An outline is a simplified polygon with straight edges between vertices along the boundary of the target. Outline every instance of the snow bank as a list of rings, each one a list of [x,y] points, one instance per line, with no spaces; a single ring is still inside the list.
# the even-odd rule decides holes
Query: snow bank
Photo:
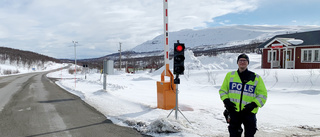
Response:
[[[6,61],[2,61],[2,63],[0,65],[0,76],[9,75],[6,72],[12,72],[14,73],[10,73],[10,75],[15,74],[19,74],[35,72],[39,72],[52,70],[67,66],[67,64],[60,64],[53,62],[50,61],[40,65],[41,64],[35,64],[27,68],[22,64],[17,63],[19,64],[14,63],[15,65],[10,64],[10,63],[7,59]]]

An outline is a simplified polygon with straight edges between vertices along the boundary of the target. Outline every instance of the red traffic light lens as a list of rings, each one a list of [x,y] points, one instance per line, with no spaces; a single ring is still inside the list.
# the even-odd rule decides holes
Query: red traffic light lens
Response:
[[[177,51],[181,52],[184,48],[182,45],[178,45],[176,48]]]

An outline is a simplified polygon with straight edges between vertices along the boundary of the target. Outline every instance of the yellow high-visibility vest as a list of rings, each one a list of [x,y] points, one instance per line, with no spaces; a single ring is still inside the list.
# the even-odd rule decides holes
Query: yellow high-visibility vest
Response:
[[[252,110],[251,112],[255,114],[258,112],[259,107],[263,107],[266,102],[267,98],[267,91],[263,81],[261,77],[257,74],[255,74],[256,76],[254,80],[255,81],[249,80],[244,86],[243,91],[242,93],[242,88],[243,84],[241,80],[237,71],[233,71],[228,73],[227,73],[219,92],[221,100],[223,100],[229,98],[231,102],[233,102],[236,106],[236,111],[239,112],[239,111],[244,109],[244,106],[252,102],[256,103],[258,107]]]

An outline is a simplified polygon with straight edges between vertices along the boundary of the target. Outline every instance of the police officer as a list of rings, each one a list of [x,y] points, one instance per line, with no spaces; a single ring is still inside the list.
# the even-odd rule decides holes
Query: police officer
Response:
[[[261,77],[253,72],[249,71],[247,67],[249,63],[249,58],[246,54],[242,54],[237,57],[238,70],[227,73],[220,90],[219,91],[220,97],[229,113],[230,119],[228,130],[231,137],[241,137],[242,131],[241,125],[244,124],[244,133],[245,137],[253,137],[257,130],[256,123],[256,114],[258,111],[259,107],[263,107],[266,102],[267,98],[267,91],[265,87],[264,83]]]

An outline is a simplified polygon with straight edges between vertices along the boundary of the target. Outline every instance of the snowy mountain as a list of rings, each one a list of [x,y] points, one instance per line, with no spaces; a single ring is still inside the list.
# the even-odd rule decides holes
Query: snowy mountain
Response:
[[[181,43],[185,43],[186,48],[193,49],[197,48],[204,49],[209,49],[239,45],[244,44],[248,44],[253,41],[258,42],[262,42],[269,38],[279,34],[292,33],[308,31],[315,30],[320,30],[320,26],[259,26],[239,25],[234,26],[226,26],[210,28],[198,30],[183,30],[176,32],[169,32],[169,48],[173,50],[173,43],[176,43],[178,39]],[[139,45],[132,49],[132,51],[137,52],[143,52],[160,51],[164,50],[164,39],[163,34],[158,36],[151,40],[145,42]]]

